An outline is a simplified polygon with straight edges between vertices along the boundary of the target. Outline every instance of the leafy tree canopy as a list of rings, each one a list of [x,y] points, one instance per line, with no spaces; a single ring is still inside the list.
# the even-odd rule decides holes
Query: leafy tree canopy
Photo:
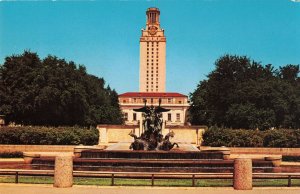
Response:
[[[110,89],[110,87],[105,87],[105,82],[103,78],[99,78],[95,76],[87,74],[85,67],[81,65],[76,65],[73,61],[68,62],[51,55],[41,60],[37,54],[26,50],[22,55],[15,55],[6,57],[4,64],[0,66],[0,113],[6,115],[7,122],[15,122],[16,124],[33,125],[48,125],[52,126],[65,125],[74,125],[87,126],[99,124],[118,124],[122,123],[122,117],[118,102],[118,96],[115,90]]]
[[[216,125],[222,127],[253,129],[260,129],[262,130],[274,127],[279,128],[300,128],[300,90],[299,65],[288,65],[275,69],[271,64],[263,65],[244,56],[238,56],[226,55],[219,58],[215,63],[215,69],[208,76],[207,80],[200,81],[196,89],[190,96],[192,103],[190,110],[191,120],[192,124],[206,124],[210,126]]]

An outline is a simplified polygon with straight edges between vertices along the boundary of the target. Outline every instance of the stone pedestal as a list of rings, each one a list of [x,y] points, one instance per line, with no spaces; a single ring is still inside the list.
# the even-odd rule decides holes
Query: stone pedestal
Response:
[[[54,187],[64,188],[71,187],[72,187],[73,183],[73,157],[68,155],[58,155],[60,156],[56,156],[55,161],[54,183]]]
[[[267,156],[269,157],[265,157],[265,161],[271,161],[274,167],[279,167],[281,164],[282,160],[282,156]]]
[[[243,158],[238,158],[234,160],[234,184],[233,182],[234,189],[239,190],[252,190],[252,161],[251,159]]]
[[[31,164],[33,159],[36,158],[40,158],[40,154],[30,153],[24,152],[23,154],[24,162],[27,164]]]
[[[108,143],[107,128],[98,128],[99,132],[99,140],[98,144],[104,143],[107,144]]]

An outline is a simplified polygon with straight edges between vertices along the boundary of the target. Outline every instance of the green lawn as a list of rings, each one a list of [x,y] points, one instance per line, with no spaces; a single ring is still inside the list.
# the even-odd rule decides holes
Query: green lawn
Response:
[[[219,179],[199,179],[194,182],[197,187],[232,187],[232,180],[228,179],[229,180]],[[167,186],[176,187],[188,187],[192,185],[192,180],[188,179],[155,179],[154,184],[155,186],[159,186],[163,187]],[[84,178],[74,177],[74,185],[100,185],[107,186],[111,185],[111,178]],[[276,187],[283,187],[287,186],[287,179],[253,179],[253,187],[265,187],[269,186]],[[151,186],[151,179],[135,179],[115,178],[114,182],[116,186]],[[19,176],[19,183],[42,184],[53,184],[53,177],[49,177]],[[12,176],[0,176],[0,183],[14,183],[16,177]],[[300,179],[292,179],[292,186],[300,186]]]

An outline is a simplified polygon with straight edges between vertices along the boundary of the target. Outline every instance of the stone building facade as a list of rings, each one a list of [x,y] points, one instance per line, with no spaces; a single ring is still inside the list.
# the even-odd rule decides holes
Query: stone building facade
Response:
[[[172,92],[167,93],[133,92],[129,92],[119,95],[119,102],[124,115],[125,124],[130,125],[139,125],[142,120],[142,113],[132,110],[144,106],[144,100],[146,100],[148,106],[159,106],[159,99],[161,99],[161,106],[171,110],[168,112],[164,112],[163,115],[164,124],[172,126],[178,125],[182,126],[186,124],[187,118],[187,111],[190,105],[189,104],[188,97],[182,94],[178,93],[170,93]]]

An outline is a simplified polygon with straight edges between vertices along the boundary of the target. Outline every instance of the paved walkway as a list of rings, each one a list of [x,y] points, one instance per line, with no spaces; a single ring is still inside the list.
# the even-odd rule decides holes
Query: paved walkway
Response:
[[[178,194],[241,194],[291,194],[300,194],[300,187],[291,187],[293,188],[281,187],[274,188],[266,187],[257,187],[252,190],[244,191],[237,191],[230,187],[199,187],[195,188],[187,187],[121,187],[99,186],[80,186],[76,185],[71,188],[55,188],[51,185],[42,185],[34,184],[36,185],[28,184],[5,184],[1,183],[0,186],[0,194],[128,194]]]

